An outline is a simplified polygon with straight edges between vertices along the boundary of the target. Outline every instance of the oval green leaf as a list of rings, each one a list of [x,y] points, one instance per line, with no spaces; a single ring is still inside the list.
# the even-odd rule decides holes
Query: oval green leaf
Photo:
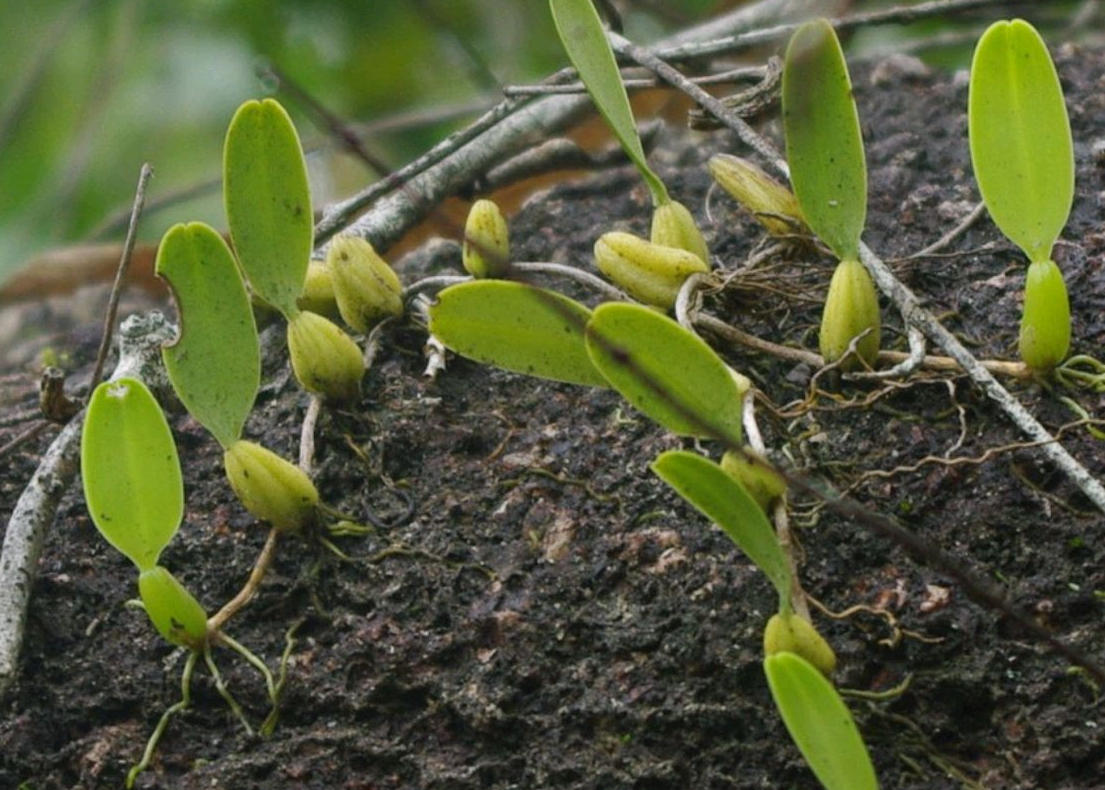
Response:
[[[668,430],[679,435],[723,439],[737,446],[741,440],[741,400],[743,393],[730,370],[705,341],[681,327],[678,323],[647,307],[623,303],[606,303],[596,308],[586,330],[587,347],[594,365],[631,404]]]
[[[784,602],[790,601],[790,572],[788,562],[775,532],[761,508],[743,486],[716,463],[697,454],[685,451],[669,451],[660,455],[651,466],[652,470],[681,496],[719,527],[767,576]]]
[[[303,288],[313,243],[313,217],[304,156],[292,121],[282,106],[271,98],[263,101],[248,101],[239,108],[229,126],[224,147],[224,191],[226,212],[233,244],[239,260],[256,295],[287,315],[296,313],[296,300]]]
[[[481,280],[450,286],[439,293],[437,302],[429,309],[431,333],[450,349],[463,356],[508,370],[559,381],[602,387],[609,385],[592,364],[584,343],[583,331],[592,312],[581,304],[559,294],[522,283],[498,280]]]
[[[826,790],[877,790],[878,783],[867,749],[849,710],[832,684],[810,663],[794,653],[780,652],[764,658],[764,666],[770,690],[787,729],[811,769]]]
[[[235,261],[223,238],[210,227],[201,223],[173,226],[163,238],[158,251],[156,266],[157,274],[167,280],[176,300],[180,319],[180,333],[176,343],[163,349],[163,358],[174,389],[191,415],[211,432],[224,448],[238,439],[253,404],[260,379],[260,359],[254,315]]]
[[[995,223],[1034,263],[1049,260],[1053,246],[1068,219],[1073,197],[1075,172],[1070,125],[1058,75],[1044,42],[1036,30],[1024,20],[995,22],[979,40],[972,63],[969,93],[969,137],[973,168],[983,198]]]
[[[94,392],[86,414],[81,441],[81,469],[86,503],[93,521],[106,540],[142,570],[153,568],[161,552],[176,532],[183,516],[183,480],[174,441],[162,411],[145,385],[138,380],[125,378],[100,384]]]
[[[591,0],[550,0],[550,8],[560,40],[596,106],[612,130],[629,159],[635,164],[649,188],[654,205],[666,204],[669,199],[665,186],[649,166],[646,159],[619,69],[597,12]]]
[[[793,35],[787,47],[782,86],[782,100],[787,156],[793,188],[807,224],[841,259],[858,257],[859,244],[865,221],[867,204],[867,177],[861,129],[845,60],[834,30],[828,22],[822,19],[805,23]]]
[[[202,606],[188,590],[166,569],[159,565],[142,572],[139,576],[139,593],[148,616],[160,635],[172,644],[198,650],[203,648],[207,640],[207,615]]]

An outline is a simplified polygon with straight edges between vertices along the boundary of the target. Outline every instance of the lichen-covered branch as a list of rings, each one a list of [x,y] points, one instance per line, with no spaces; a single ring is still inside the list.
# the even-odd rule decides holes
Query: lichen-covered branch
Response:
[[[437,204],[506,159],[562,130],[593,107],[588,96],[546,96],[533,101],[508,99],[490,110],[470,126],[447,138],[417,160],[351,198],[329,209],[316,229],[316,241],[322,244],[341,229],[366,239],[380,251],[386,249],[423,218]],[[824,6],[817,0],[759,0],[659,43],[659,47],[701,41],[767,24],[807,16]],[[369,210],[354,221],[354,216],[370,206]]]
[[[83,411],[74,417],[54,440],[17,502],[8,523],[0,556],[0,697],[4,696],[16,676],[28,605],[46,532],[53,520],[60,499],[77,473]],[[136,316],[126,320],[120,330],[120,358],[112,378],[133,377],[142,379],[153,387],[164,386],[164,375],[159,369],[161,345],[171,340],[174,332],[161,314],[156,312],[145,316]]]

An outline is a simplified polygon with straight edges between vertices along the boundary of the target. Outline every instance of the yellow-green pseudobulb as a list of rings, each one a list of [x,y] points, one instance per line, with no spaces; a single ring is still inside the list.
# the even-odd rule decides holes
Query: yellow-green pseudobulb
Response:
[[[873,282],[863,265],[857,259],[845,259],[838,264],[831,281],[823,314],[819,342],[821,353],[827,363],[835,362],[845,355],[853,339],[865,331],[870,330],[856,345],[856,351],[862,360],[851,357],[843,363],[842,370],[854,370],[862,367],[864,362],[868,365],[873,365],[878,355],[880,344],[880,319],[878,301]]]
[[[1064,360],[1069,352],[1071,334],[1069,301],[1067,290],[1058,266],[1051,260],[1030,263],[1027,274],[1025,289],[1025,300],[1019,338],[1019,351],[1024,362],[1035,371],[1046,373]]]
[[[312,260],[309,264],[303,290],[297,300],[297,305],[300,310],[306,310],[323,316],[331,320],[337,320],[340,316],[334,289],[332,274],[330,268],[325,262]]]
[[[681,203],[673,200],[656,207],[652,218],[650,240],[655,244],[685,250],[694,254],[708,265],[710,261],[710,253],[705,241],[689,210]]]
[[[829,679],[836,667],[836,656],[828,642],[821,636],[810,622],[792,611],[776,613],[769,621],[764,633],[764,650],[766,657],[781,652],[795,653],[808,661]]]
[[[722,188],[739,203],[750,211],[770,234],[777,237],[810,232],[804,220],[796,197],[792,192],[750,161],[727,154],[717,154],[709,160],[708,167],[713,177]]]
[[[786,484],[780,476],[769,468],[766,463],[753,463],[741,453],[728,450],[723,456],[720,463],[721,468],[739,482],[766,513],[771,506],[786,490]],[[746,447],[746,452],[750,452]]]
[[[361,378],[364,374],[364,364],[361,352],[356,343],[334,323],[319,315],[304,311],[295,315],[288,323],[287,337],[292,367],[297,379],[306,390],[325,396],[329,400],[340,402],[354,401],[359,395]]]
[[[465,270],[477,279],[491,278],[502,279],[509,275],[511,262],[508,224],[497,204],[490,200],[482,199],[475,202],[470,210],[466,221],[462,251],[462,260]]]
[[[375,325],[386,318],[399,316],[403,314],[402,286],[398,277],[389,264],[379,256],[369,242],[356,236],[340,235],[332,241],[327,252],[327,263],[332,273],[334,292],[342,319],[357,332],[366,333]]]
[[[156,565],[140,573],[138,582],[140,597],[149,618],[161,636],[172,644],[198,650],[203,649],[207,639],[207,616],[205,610],[191,594],[167,569]]]
[[[679,291],[686,279],[693,274],[708,272],[708,267],[701,257],[686,250],[659,245],[624,232],[610,232],[599,238],[594,247],[595,262],[601,271],[633,297],[641,301],[667,310],[673,307]]]
[[[228,479],[238,498],[251,514],[283,531],[297,531],[312,518],[319,501],[318,492],[310,478],[298,467],[258,444],[240,439],[224,452],[224,464]]]

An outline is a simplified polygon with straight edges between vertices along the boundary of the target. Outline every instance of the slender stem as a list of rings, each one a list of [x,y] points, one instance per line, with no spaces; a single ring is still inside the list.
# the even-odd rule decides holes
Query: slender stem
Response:
[[[146,189],[153,171],[149,163],[144,163],[141,168],[123,249],[110,296],[95,365],[89,381],[89,394],[99,384],[110,347],[124,278],[128,270],[136,242],[138,221],[144,206]]]
[[[132,788],[138,775],[147,769],[152,759],[153,754],[171,719],[174,715],[188,707],[191,703],[191,681],[200,653],[196,651],[191,651],[184,667],[181,678],[181,699],[164,711],[147,743],[140,761],[129,770],[125,783],[126,789]]]
[[[512,268],[521,272],[546,274],[558,276],[575,281],[597,291],[613,301],[631,301],[625,293],[613,285],[597,276],[579,268],[551,262],[518,262],[512,264]]]
[[[793,537],[790,528],[785,494],[775,502],[771,513],[780,545],[787,560],[790,579],[789,604],[798,615],[809,621],[810,616],[806,593],[801,585],[795,553]],[[750,388],[744,395],[742,401],[742,423],[749,446],[754,453],[747,453],[747,459],[759,465],[772,468],[762,459],[766,458],[766,447],[755,416],[755,392]]]
[[[462,275],[437,275],[424,278],[404,287],[404,296],[409,297],[427,290],[439,290],[449,286],[471,281],[475,278]]]
[[[699,311],[700,303],[699,292],[702,285],[705,281],[705,275],[697,273],[691,275],[685,280],[678,293],[675,304],[675,313],[678,323],[690,332],[696,334],[694,323]]]
[[[784,359],[818,368],[824,367],[825,363],[821,355],[805,349],[786,346],[765,340],[726,323],[713,316],[703,313],[694,317],[694,324],[727,341]],[[1034,376],[1024,363],[1001,360],[976,360],[977,365],[992,373],[1023,381],[1031,380]],[[933,371],[962,373],[966,372],[960,363],[952,357],[927,355],[922,360],[922,368]],[[909,360],[912,353],[884,350],[879,352],[878,362],[898,365]]]
[[[240,591],[215,614],[209,618],[207,625],[209,634],[218,634],[227,622],[239,611],[250,602],[255,595],[274,560],[280,533],[278,529],[273,526],[270,530],[263,548],[256,561],[247,581]]]
[[[844,378],[848,380],[884,380],[894,378],[903,378],[911,374],[924,364],[926,346],[924,333],[916,327],[909,325],[907,334],[910,350],[906,359],[890,368],[876,370],[845,373]]]

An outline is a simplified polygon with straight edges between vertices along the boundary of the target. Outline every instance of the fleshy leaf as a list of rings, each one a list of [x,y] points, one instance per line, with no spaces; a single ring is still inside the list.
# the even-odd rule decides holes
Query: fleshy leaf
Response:
[[[742,485],[716,463],[697,454],[685,451],[669,451],[660,455],[652,464],[651,469],[681,496],[724,531],[730,538],[768,577],[783,601],[790,601],[790,574],[788,562],[774,530],[768,521],[762,509]]]
[[[161,552],[177,531],[183,516],[183,481],[175,444],[166,420],[155,399],[143,383],[133,378],[101,383],[93,394],[86,414],[81,443],[81,469],[86,502],[93,521],[105,539],[142,570],[153,568]]]
[[[196,650],[202,649],[207,641],[207,615],[202,606],[188,590],[167,570],[159,565],[142,572],[139,576],[139,592],[148,616],[162,637],[173,644]]]
[[[877,790],[878,783],[866,746],[849,710],[834,687],[817,668],[798,655],[788,652],[779,652],[765,658],[764,667],[773,698],[789,733],[816,777],[827,790]]]
[[[235,251],[255,294],[287,315],[296,312],[296,300],[303,288],[313,241],[313,218],[305,163],[299,140],[291,120],[281,105],[272,99],[246,102],[238,109],[228,129],[224,151],[224,189],[227,217]]]
[[[508,370],[565,382],[604,387],[609,385],[592,364],[584,344],[583,329],[592,314],[586,307],[562,295],[517,282],[498,280],[478,280],[449,287],[439,293],[437,303],[430,308],[430,331],[443,343],[458,354]]]
[[[996,225],[1036,263],[1049,260],[1052,247],[1068,219],[1074,192],[1074,163],[1070,126],[1059,79],[1046,46],[1037,31],[1024,20],[995,22],[980,39],[972,63],[969,96],[969,136],[973,168],[983,198]]]
[[[847,68],[839,42],[831,25],[823,19],[807,22],[794,33],[787,48],[782,87],[782,100],[787,153],[792,185],[807,224],[841,259],[858,257],[859,242],[866,218],[867,180],[862,135]]]
[[[637,167],[648,186],[655,206],[667,203],[669,199],[665,186],[648,165],[640,140],[622,79],[600,19],[591,0],[550,0],[550,8],[559,37],[570,59],[600,112],[611,128],[626,154]]]
[[[233,256],[221,236],[207,225],[192,223],[172,227],[163,238],[158,251],[156,268],[158,275],[167,280],[174,294],[180,316],[180,335],[176,343],[163,349],[163,358],[174,389],[191,415],[209,430],[225,448],[238,439],[254,401],[260,378],[260,361],[256,326],[251,306]]]
[[[702,339],[684,329],[676,322],[647,307],[623,303],[606,303],[596,308],[586,330],[587,347],[594,365],[620,393],[638,409],[668,430],[679,435],[724,438],[735,444],[741,440],[741,400],[743,393],[732,372]]]

